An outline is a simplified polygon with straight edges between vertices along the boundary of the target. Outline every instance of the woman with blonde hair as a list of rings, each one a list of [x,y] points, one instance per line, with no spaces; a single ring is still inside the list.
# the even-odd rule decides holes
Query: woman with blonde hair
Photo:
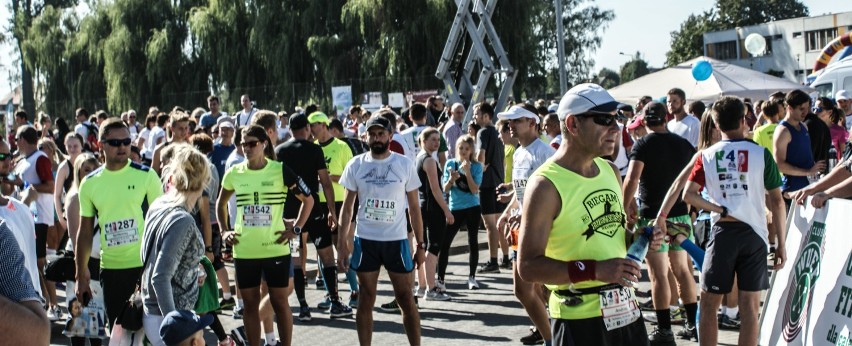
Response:
[[[146,335],[153,345],[164,345],[159,332],[160,326],[166,314],[175,310],[193,310],[198,298],[199,259],[204,255],[204,243],[200,232],[190,211],[194,209],[210,177],[210,170],[206,156],[188,144],[176,143],[169,147],[170,160],[163,168],[162,179],[167,188],[165,194],[152,203],[147,213],[141,251],[142,259],[144,263],[141,283],[144,311],[143,324]]]
[[[449,247],[462,225],[467,225],[469,252],[469,270],[468,289],[478,289],[479,285],[475,278],[479,258],[478,235],[481,211],[479,196],[479,186],[481,182],[484,169],[482,164],[477,161],[475,151],[475,138],[470,135],[463,135],[456,141],[456,157],[447,161],[445,165],[442,178],[443,188],[449,195],[449,208],[452,213],[454,222],[448,225],[446,234],[442,241],[438,259],[437,274],[437,284],[444,287],[444,281],[448,264]]]

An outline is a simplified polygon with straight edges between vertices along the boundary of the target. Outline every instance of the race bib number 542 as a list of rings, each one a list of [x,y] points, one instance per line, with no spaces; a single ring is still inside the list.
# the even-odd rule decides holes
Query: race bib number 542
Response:
[[[271,225],[271,206],[267,205],[245,205],[243,208],[243,225],[251,227],[267,227]]]
[[[364,207],[364,215],[366,219],[386,223],[392,223],[395,221],[396,211],[395,207],[396,201],[372,198],[368,198]]]
[[[126,219],[105,223],[103,226],[106,243],[106,247],[111,247],[138,242],[140,238],[139,239],[138,227],[135,219]]]

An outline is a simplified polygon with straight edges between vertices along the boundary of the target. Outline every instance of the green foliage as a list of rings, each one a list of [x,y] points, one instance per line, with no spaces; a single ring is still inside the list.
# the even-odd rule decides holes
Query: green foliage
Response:
[[[690,15],[680,26],[679,30],[671,32],[671,50],[666,53],[666,66],[673,66],[696,57],[703,55],[703,34],[707,32],[724,30],[765,23],[771,21],[808,16],[809,12],[807,7],[798,0],[717,0],[714,8],[697,15]]]
[[[617,86],[621,83],[621,78],[618,73],[614,71],[607,68],[602,68],[598,73],[595,78],[595,82],[603,87],[603,88],[608,89]]]
[[[642,76],[646,75],[650,73],[647,62],[641,58],[640,52],[637,52],[633,59],[623,65],[620,70],[621,83],[626,83],[631,81]]]
[[[154,104],[165,110],[179,104],[188,108],[202,104],[209,93],[220,95],[225,111],[236,112],[240,95],[248,93],[260,108],[288,109],[311,100],[329,109],[332,85],[352,85],[354,94],[370,91],[403,91],[441,88],[441,82],[434,77],[456,10],[455,0],[205,0],[127,0],[89,1],[90,11],[78,19],[75,9],[78,0],[11,0],[15,11],[11,31],[20,44],[25,69],[34,73],[24,80],[37,81],[38,108],[70,119],[73,108],[105,109],[113,115],[130,108],[144,109]],[[553,0],[505,1],[499,2],[491,19],[513,66],[519,73],[515,85],[516,99],[522,94],[538,97],[558,93],[555,70],[556,48]],[[614,17],[612,11],[603,11],[587,0],[563,0],[566,54],[569,79],[572,84],[585,80],[593,63],[589,58],[602,40],[601,32]],[[461,44],[465,52],[471,48],[471,40],[465,36]],[[498,85],[490,84],[487,91],[495,95]]]

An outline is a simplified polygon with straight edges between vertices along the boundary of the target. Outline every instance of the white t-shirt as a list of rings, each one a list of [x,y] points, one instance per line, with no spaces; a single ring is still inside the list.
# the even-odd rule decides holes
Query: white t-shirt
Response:
[[[407,239],[407,223],[406,219],[407,197],[407,192],[416,191],[421,185],[413,162],[404,156],[391,152],[389,157],[381,160],[373,159],[372,154],[368,152],[354,157],[346,166],[341,176],[339,183],[348,190],[357,192],[360,203],[357,215],[357,225],[354,235],[364,239],[379,241],[391,241]]]
[[[533,172],[555,154],[556,150],[543,142],[537,138],[527,146],[519,146],[515,151],[513,156],[512,177],[513,188],[519,206],[522,206],[524,194],[527,182]]]
[[[144,145],[146,150],[144,151],[150,155],[145,158],[153,158],[153,154],[157,144],[157,141],[161,138],[165,139],[165,133],[164,129],[158,126],[154,126],[149,132],[148,137]]]
[[[15,173],[24,181],[32,185],[42,184],[43,182],[38,175],[36,165],[37,160],[41,157],[48,157],[44,152],[37,150],[24,159],[19,161],[15,168]],[[54,222],[54,213],[55,215],[53,194],[49,193],[36,192],[37,196],[34,202],[36,215],[39,224],[44,224],[48,226],[53,226]]]
[[[848,114],[847,116],[846,114],[845,120],[847,131],[852,131],[852,114]]]
[[[0,206],[0,218],[6,221],[8,227],[15,236],[24,257],[25,266],[29,273],[35,290],[40,294],[42,294],[40,282],[39,280],[36,249],[36,240],[33,216],[28,206],[13,198],[9,197],[9,201],[6,205]]]
[[[244,110],[242,110],[231,117],[236,127],[245,127],[251,124],[252,118],[257,112],[257,109],[253,108],[247,112]]]
[[[84,139],[84,141],[87,137],[88,135],[88,129],[85,125],[93,125],[88,121],[84,121],[83,123],[75,125],[74,130],[77,133],[81,135]]]
[[[277,129],[278,143],[282,143],[288,139],[290,135],[290,131],[289,127],[283,127],[285,128],[278,127]]]
[[[680,122],[676,118],[671,120],[667,124],[668,131],[678,135],[687,140],[691,143],[693,147],[697,147],[698,138],[700,130],[700,120],[694,116],[687,114],[685,118]]]
[[[425,125],[416,125],[405,130],[400,133],[400,135],[404,140],[407,146],[406,151],[406,156],[415,161],[417,156],[421,150],[419,146],[418,139],[419,135],[429,126]],[[411,148],[412,155],[409,155],[409,148]]]
[[[549,142],[550,147],[557,149],[560,147],[562,140],[562,135],[560,134],[556,136]]]
[[[401,134],[397,132],[392,135],[392,140],[399,142],[403,149],[406,157],[410,159],[412,162],[416,160],[416,155],[414,155],[415,148],[411,147],[409,144]]]

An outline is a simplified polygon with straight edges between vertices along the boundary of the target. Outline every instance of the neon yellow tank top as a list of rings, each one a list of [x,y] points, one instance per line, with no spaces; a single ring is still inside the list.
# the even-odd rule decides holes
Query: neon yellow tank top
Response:
[[[621,189],[612,169],[606,160],[598,158],[594,160],[600,172],[596,177],[586,178],[562,167],[552,161],[546,161],[532,176],[542,176],[553,183],[559,194],[562,206],[561,211],[554,220],[545,251],[546,257],[561,261],[584,260],[604,260],[614,258],[624,258],[626,254],[625,226],[626,218],[623,208]],[[561,303],[562,298],[552,292],[549,299],[549,313],[552,318],[565,319],[583,319],[601,316],[598,293],[584,295],[581,305],[570,307]],[[599,281],[587,281],[573,286],[578,289],[607,285]],[[551,290],[567,290],[570,285],[544,285]]]

